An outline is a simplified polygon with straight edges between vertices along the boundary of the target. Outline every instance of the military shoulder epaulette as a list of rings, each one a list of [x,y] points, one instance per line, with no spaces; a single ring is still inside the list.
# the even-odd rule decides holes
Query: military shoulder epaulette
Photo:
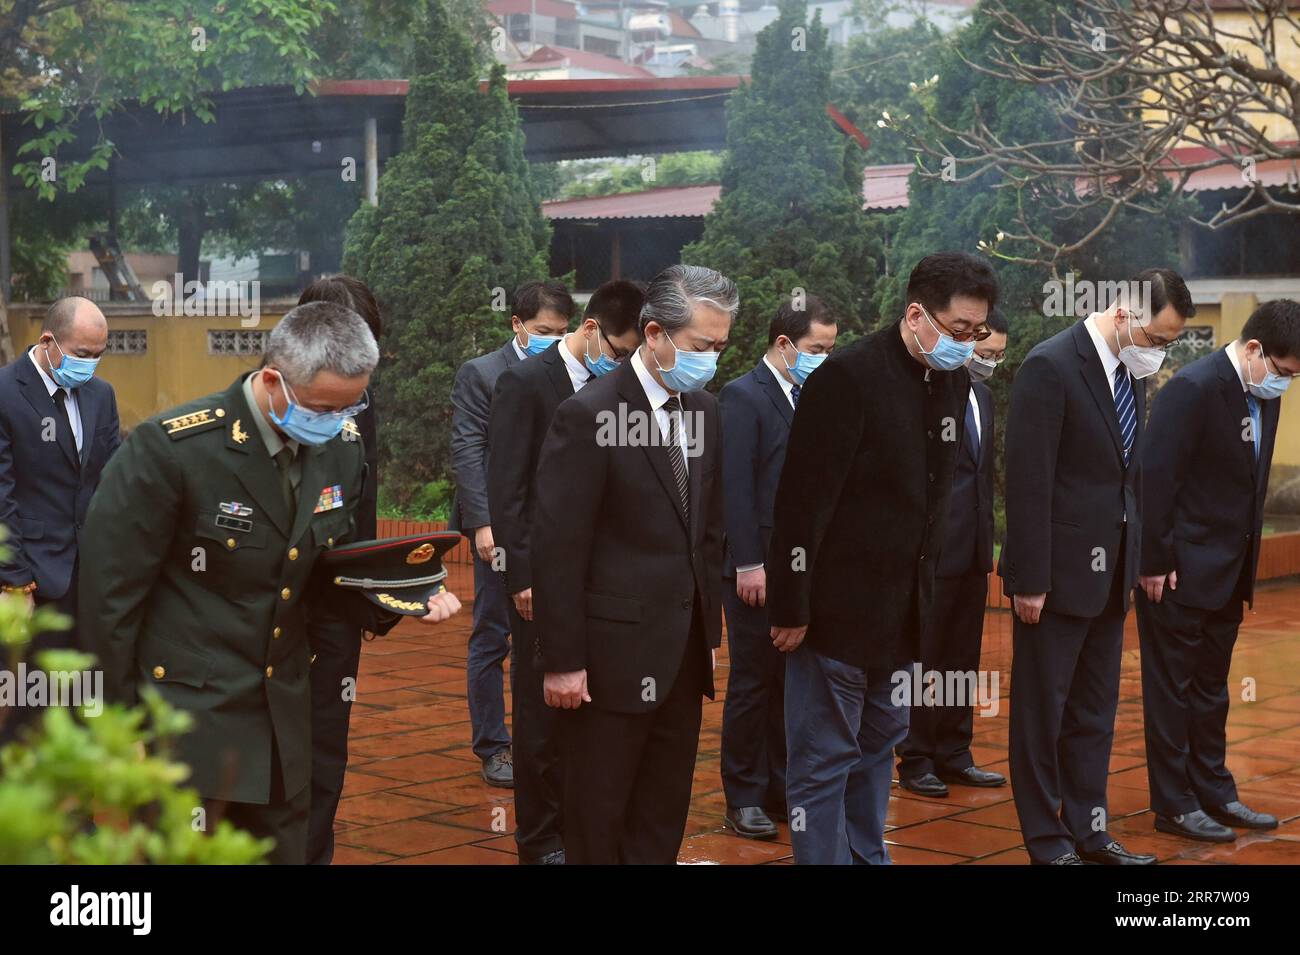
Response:
[[[204,431],[222,425],[226,413],[223,408],[204,408],[161,420],[160,423],[168,435],[174,440]]]

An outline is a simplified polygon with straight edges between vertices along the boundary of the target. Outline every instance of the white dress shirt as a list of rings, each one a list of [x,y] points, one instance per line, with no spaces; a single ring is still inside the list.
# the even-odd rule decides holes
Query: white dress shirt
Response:
[[[968,399],[973,411],[976,432],[975,436],[977,449],[982,438],[982,423],[979,405],[973,387],[968,393]]]
[[[1117,356],[1113,353],[1096,326],[1097,313],[1093,313],[1085,321],[1085,326],[1096,348],[1103,365],[1108,386],[1113,398],[1115,386],[1114,380],[1115,372],[1121,363]]]
[[[570,379],[575,394],[586,384],[595,376],[586,368],[585,364],[574,357],[568,345],[569,335],[559,343],[559,350]],[[578,333],[569,333],[573,335]]]
[[[1235,370],[1242,385],[1243,391],[1248,391],[1243,368],[1239,361],[1236,348],[1236,341],[1235,340],[1227,345],[1225,349],[1227,355]]]
[[[647,398],[658,424],[662,441],[666,446],[669,433],[669,415],[664,406],[671,394],[653,378],[642,358],[642,351],[639,347],[634,353],[631,359],[634,370]],[[683,459],[689,474],[689,457],[687,453],[685,417],[683,408],[683,416],[678,429],[678,443],[683,451]]]
[[[768,358],[765,353],[762,359],[776,379],[792,408],[795,408],[792,392],[794,386]]]
[[[528,356],[519,345],[517,335],[516,337],[512,337],[511,342],[516,354],[520,360],[525,360]]]
[[[83,434],[81,417],[75,389],[67,389],[60,386],[48,375],[37,360],[34,353],[36,346],[29,350],[28,355],[32,363],[36,368],[52,400],[55,392],[61,390],[65,392],[65,407],[71,429],[74,437],[76,450],[80,455],[83,445]]]

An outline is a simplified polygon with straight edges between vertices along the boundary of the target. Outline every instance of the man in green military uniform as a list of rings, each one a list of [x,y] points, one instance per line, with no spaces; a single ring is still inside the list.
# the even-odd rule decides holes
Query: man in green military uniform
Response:
[[[302,604],[327,605],[363,629],[384,633],[400,619],[359,595],[333,587],[316,566],[319,555],[348,539],[366,476],[363,449],[350,416],[360,410],[379,350],[361,316],[341,305],[316,301],[291,310],[269,335],[263,367],[220,392],[168,411],[137,426],[104,473],[81,534],[83,575],[79,609],[87,648],[100,659],[108,699],[135,702],[140,686],[152,684],[169,703],[191,714],[195,728],[179,740],[177,756],[194,770],[189,781],[204,799],[209,828],[219,814],[252,833],[277,839],[272,862],[303,863],[310,797],[310,656]],[[429,599],[427,622],[439,622],[460,609],[455,596],[444,591]]]

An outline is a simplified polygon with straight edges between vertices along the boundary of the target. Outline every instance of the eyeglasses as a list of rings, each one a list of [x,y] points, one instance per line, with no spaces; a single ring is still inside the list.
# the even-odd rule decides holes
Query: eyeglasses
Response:
[[[959,332],[955,331],[931,315],[924,306],[920,305],[923,313],[929,320],[958,342],[981,341],[985,340],[993,334],[992,329],[985,323],[978,326],[970,332]]]
[[[298,401],[295,394],[284,375],[278,369],[272,368],[279,376],[289,400],[299,407],[314,414],[327,415],[337,418],[344,418],[355,417],[368,408],[369,404],[368,389],[364,390],[361,400],[355,404],[344,409],[321,411],[310,408]]]

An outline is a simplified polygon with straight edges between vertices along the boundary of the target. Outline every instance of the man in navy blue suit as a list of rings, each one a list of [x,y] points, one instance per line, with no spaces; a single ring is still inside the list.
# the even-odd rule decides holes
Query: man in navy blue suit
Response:
[[[49,605],[75,619],[79,536],[89,502],[105,465],[120,443],[120,426],[114,391],[108,383],[94,376],[95,367],[107,346],[108,327],[100,308],[86,298],[72,297],[56,301],[47,311],[37,344],[0,371],[0,521],[7,529],[7,558],[0,566],[0,584],[5,591],[26,593],[34,605]],[[77,646],[75,623],[73,630],[39,635],[32,649]],[[5,733],[11,736],[32,711],[19,707],[4,721]]]
[[[729,644],[730,668],[723,714],[721,770],[727,803],[725,824],[743,838],[772,839],[778,834],[772,817],[785,818],[784,656],[772,643],[767,612],[764,562],[771,534],[774,500],[801,387],[809,375],[834,348],[838,329],[834,313],[814,295],[784,301],[769,325],[769,349],[754,369],[726,384],[719,396],[723,427],[724,522],[727,543],[724,558],[723,600]]]
[[[1228,672],[1245,602],[1253,603],[1265,498],[1280,412],[1280,397],[1300,369],[1300,302],[1279,299],[1260,306],[1248,319],[1238,339],[1177,371],[1152,404],[1148,442],[1143,453],[1143,515],[1137,614],[1141,651],[1143,700],[1148,773],[1155,829],[1199,841],[1230,842],[1238,829],[1259,830],[1277,828],[1277,817],[1249,809],[1240,801],[1233,776],[1226,766],[1226,723],[1229,707]]]
[[[938,694],[948,687],[983,685],[972,679],[954,679],[955,674],[978,676],[989,573],[993,567],[993,468],[995,441],[992,392],[984,382],[1006,354],[1008,325],[1000,314],[991,310],[986,324],[992,334],[975,345],[975,353],[965,366],[972,377],[945,532],[936,567],[934,609],[921,637],[921,671],[939,673]],[[948,797],[948,784],[982,787],[1005,786],[1005,776],[975,767],[970,750],[973,733],[973,699],[946,699],[940,694],[933,705],[912,706],[908,737],[898,749],[899,786],[924,796]]]

